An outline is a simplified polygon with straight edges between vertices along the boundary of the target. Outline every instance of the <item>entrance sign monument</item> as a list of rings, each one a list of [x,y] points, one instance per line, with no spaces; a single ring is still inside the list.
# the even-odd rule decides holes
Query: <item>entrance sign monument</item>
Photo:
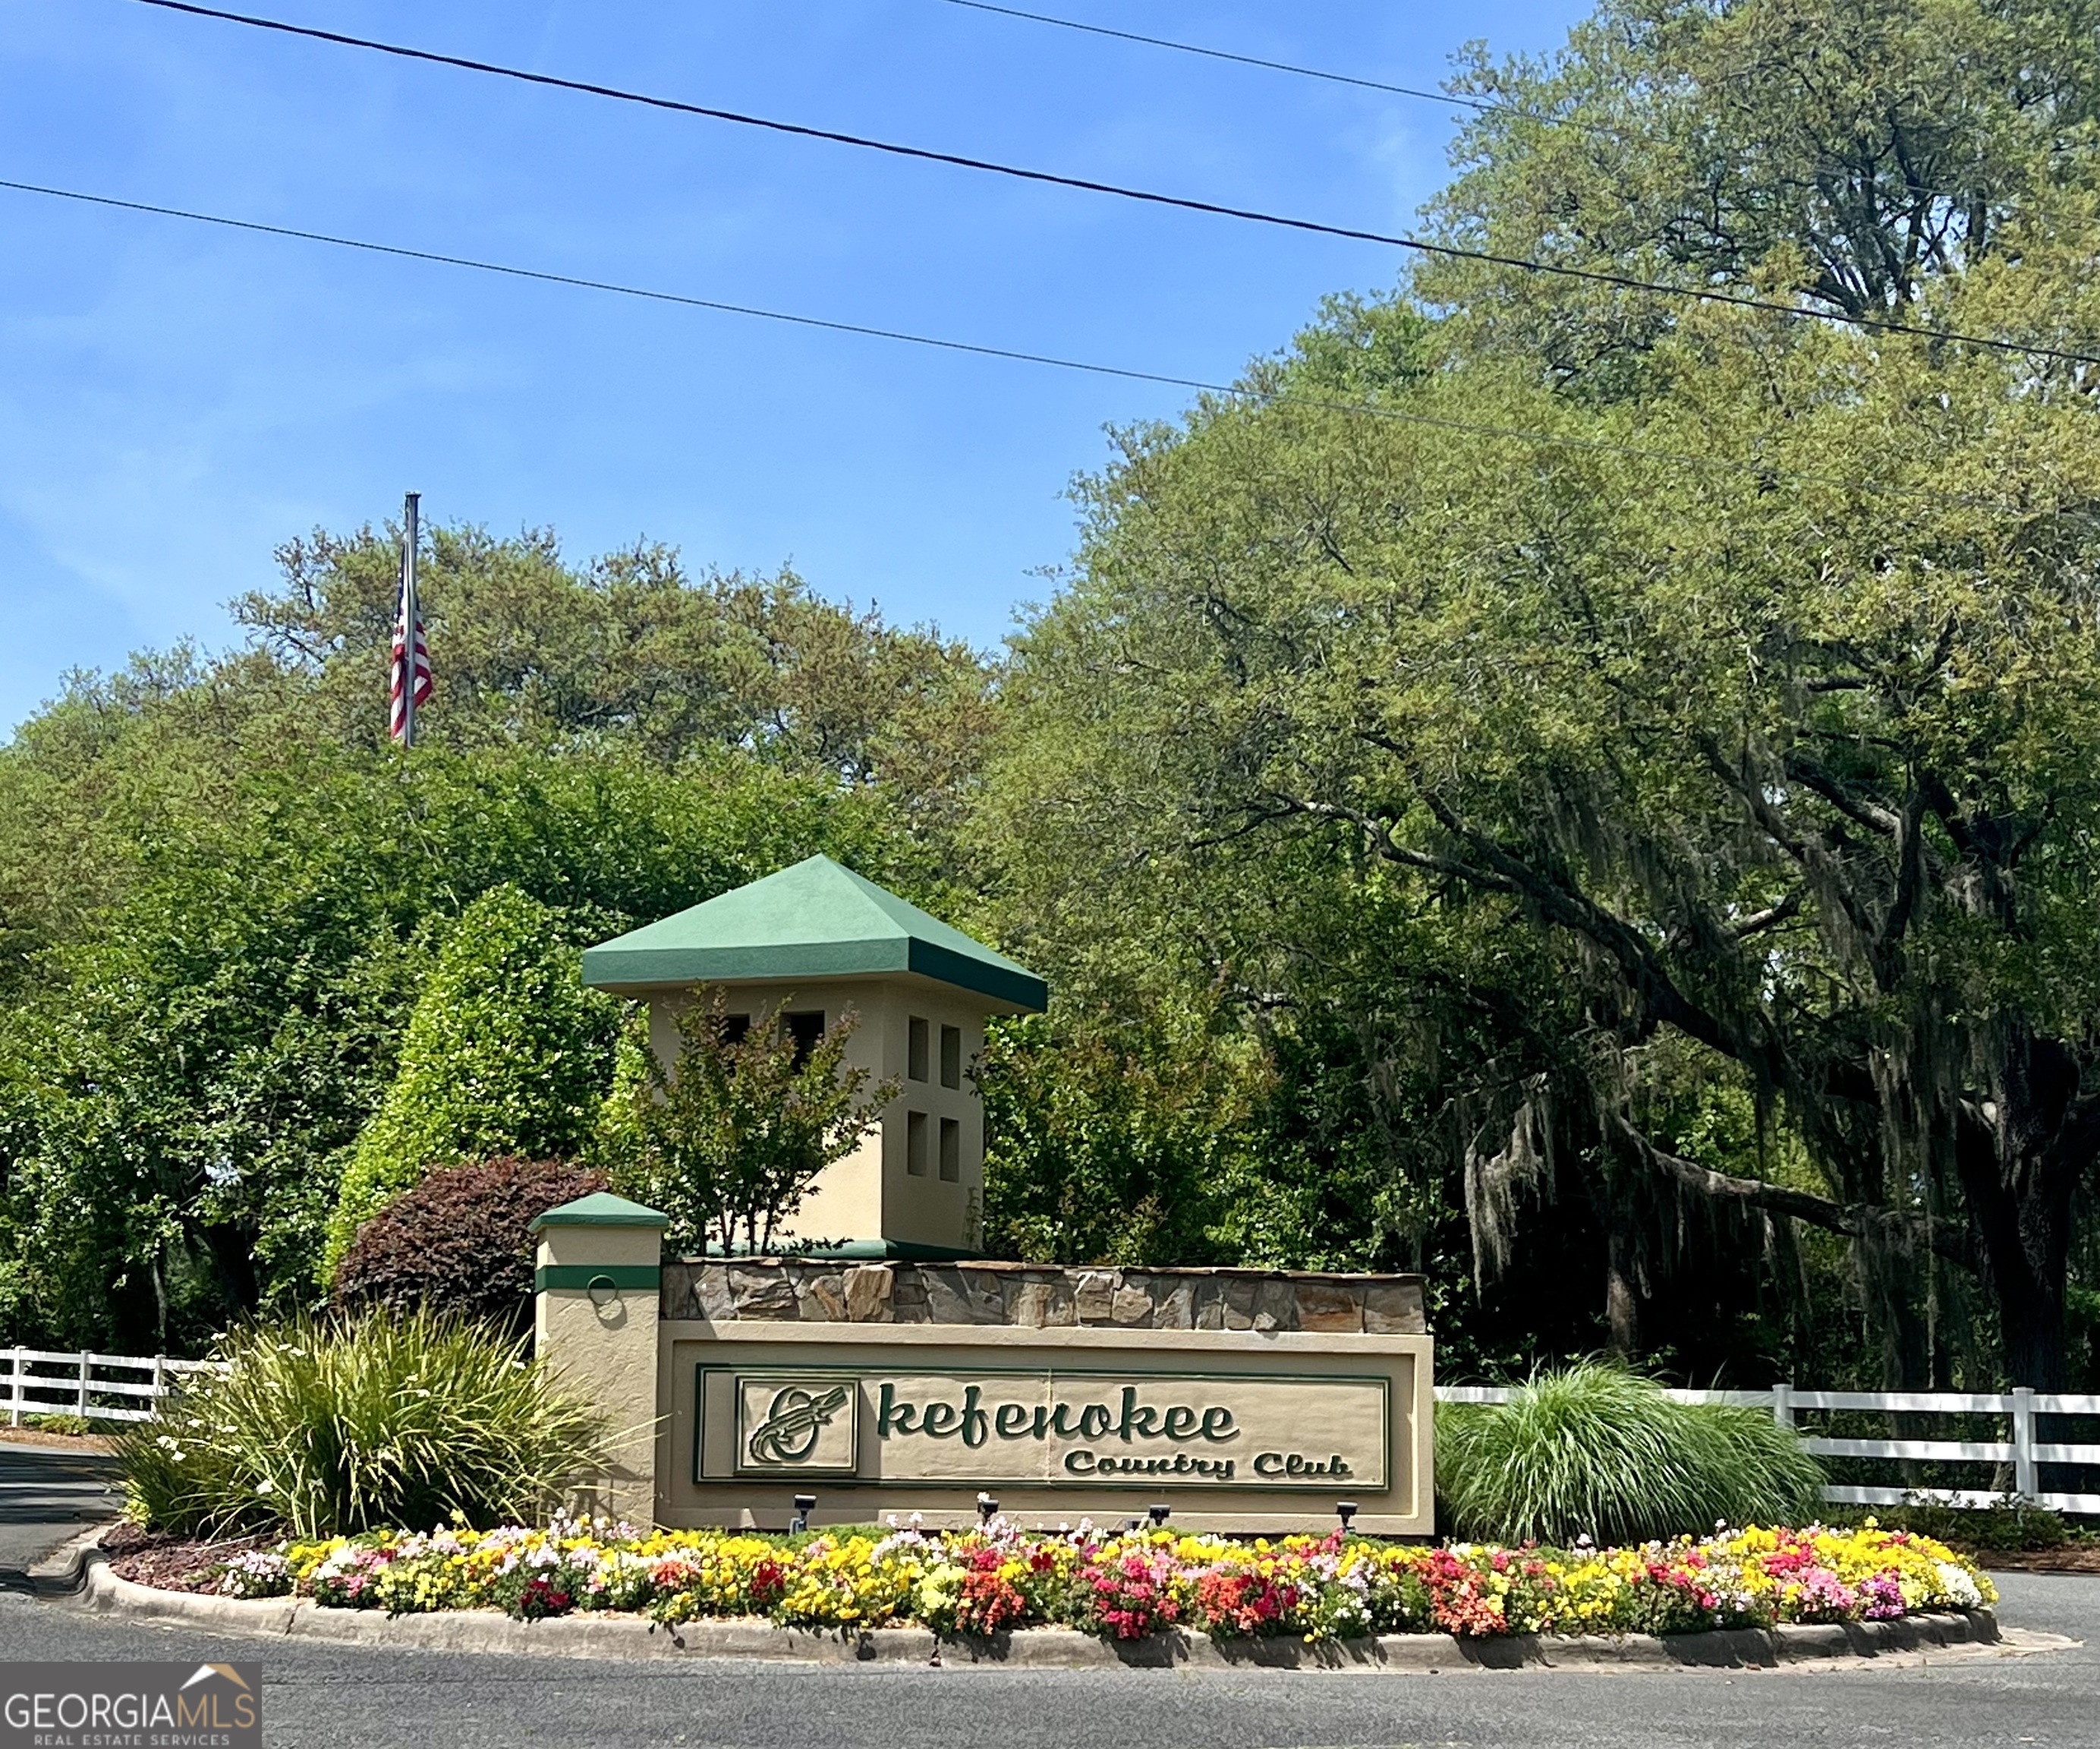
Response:
[[[824,858],[817,858],[585,952],[585,981],[649,1002],[655,1048],[674,1050],[676,1008],[701,987],[726,986],[733,1012],[861,1017],[849,1056],[901,1088],[857,1152],[825,1170],[792,1229],[801,1242],[783,1257],[664,1259],[662,1214],[602,1192],[549,1211],[536,1221],[537,1345],[571,1386],[593,1394],[615,1434],[597,1503],[633,1522],[780,1527],[814,1495],[813,1525],[918,1513],[932,1526],[973,1522],[986,1495],[1028,1525],[1127,1522],[1165,1504],[1177,1526],[1264,1533],[1331,1529],[1346,1503],[1359,1530],[1423,1535],[1432,1530],[1431,1363],[1419,1278],[1236,1270],[1070,1267],[982,1261],[983,1115],[972,1075],[988,1017],[1041,1010],[1048,992],[1031,973]]]

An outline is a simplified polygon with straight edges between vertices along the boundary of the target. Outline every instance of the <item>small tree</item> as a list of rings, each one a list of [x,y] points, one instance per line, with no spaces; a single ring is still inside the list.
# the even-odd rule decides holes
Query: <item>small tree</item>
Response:
[[[792,1216],[823,1168],[851,1153],[898,1088],[893,1080],[869,1087],[870,1071],[845,1064],[845,1051],[859,1018],[846,1009],[807,1048],[788,1033],[782,1006],[756,1015],[739,1033],[732,1023],[723,991],[695,997],[677,1015],[678,1058],[668,1070],[651,1055],[646,1084],[638,1090],[634,1108],[634,1176],[638,1194],[669,1217],[668,1238],[674,1245],[763,1252],[771,1247],[779,1223]]]

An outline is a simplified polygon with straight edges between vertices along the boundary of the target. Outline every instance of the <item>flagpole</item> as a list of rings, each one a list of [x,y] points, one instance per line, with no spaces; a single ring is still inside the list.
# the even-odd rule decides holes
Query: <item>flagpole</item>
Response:
[[[419,493],[410,492],[405,496],[403,578],[404,625],[407,640],[403,702],[403,730],[401,739],[404,749],[412,749],[416,738],[417,651],[420,614],[417,593],[417,569],[419,541]]]

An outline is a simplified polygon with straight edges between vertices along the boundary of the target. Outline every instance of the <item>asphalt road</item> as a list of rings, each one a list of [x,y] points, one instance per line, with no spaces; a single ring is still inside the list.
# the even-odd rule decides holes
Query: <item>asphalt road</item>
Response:
[[[0,1585],[16,1582],[13,1576],[91,1522],[115,1517],[123,1503],[116,1485],[115,1460],[104,1455],[7,1442],[0,1435]]]
[[[266,1740],[273,1746],[437,1749],[559,1746],[559,1749],[930,1749],[986,1744],[1003,1749],[1309,1749],[1577,1745],[1615,1749],[1761,1745],[1811,1749],[1886,1744],[1902,1749],[2032,1744],[2051,1749],[2100,1745],[2100,1578],[2005,1577],[2001,1619],[2087,1641],[2077,1650],[2019,1658],[1928,1666],[1762,1672],[1680,1672],[1575,1676],[1537,1671],[1430,1676],[1286,1672],[1035,1672],[673,1662],[607,1663],[355,1649],[210,1636],[113,1622],[63,1605],[0,1594],[0,1659],[259,1660],[264,1671]]]

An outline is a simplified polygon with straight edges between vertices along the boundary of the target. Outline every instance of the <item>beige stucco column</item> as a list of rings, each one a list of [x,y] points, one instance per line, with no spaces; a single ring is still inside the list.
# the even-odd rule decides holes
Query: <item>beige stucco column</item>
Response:
[[[598,1192],[544,1212],[531,1226],[536,1238],[536,1352],[566,1389],[593,1402],[605,1417],[611,1460],[606,1470],[585,1491],[592,1510],[611,1513],[642,1529],[655,1523],[658,1321],[664,1214],[617,1196]]]

